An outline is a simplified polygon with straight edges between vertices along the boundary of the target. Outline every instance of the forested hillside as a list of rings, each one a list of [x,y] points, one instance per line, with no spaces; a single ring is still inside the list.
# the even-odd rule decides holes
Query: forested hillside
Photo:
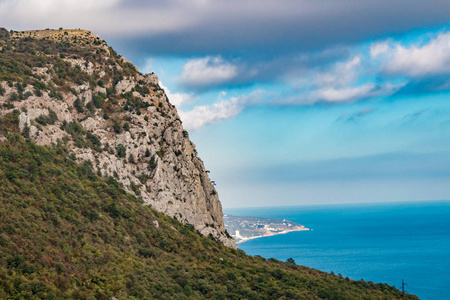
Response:
[[[242,251],[229,248],[211,238],[204,237],[190,225],[185,225],[146,206],[135,197],[125,192],[113,177],[103,178],[96,175],[89,163],[78,165],[67,148],[62,145],[47,147],[39,146],[17,134],[11,134],[0,146],[0,299],[110,299],[114,297],[121,299],[368,299],[401,299],[401,293],[392,286],[356,281],[297,265],[259,257],[250,257]],[[2,128],[7,124],[13,130],[14,115],[0,121]],[[408,295],[406,299],[418,299]]]

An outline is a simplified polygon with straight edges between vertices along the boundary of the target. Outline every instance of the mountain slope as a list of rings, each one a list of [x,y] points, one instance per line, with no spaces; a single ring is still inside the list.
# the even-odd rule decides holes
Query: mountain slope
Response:
[[[67,147],[61,144],[53,146],[38,146],[29,139],[25,140],[17,133],[10,133],[8,138],[0,145],[0,299],[119,299],[371,299],[401,299],[401,293],[396,289],[387,285],[356,281],[308,268],[261,257],[251,257],[202,235],[190,225],[181,223],[160,213],[148,206],[142,206],[142,201],[122,189],[120,184],[113,177],[103,178],[97,175],[88,161],[80,165]],[[18,112],[1,117],[0,125],[3,130],[18,131]],[[414,296],[407,295],[407,299],[418,299]]]
[[[120,56],[97,36],[86,30],[52,30],[17,32],[9,32],[3,29],[0,33],[0,116],[19,110],[19,129],[39,145],[63,143],[74,153],[80,162],[90,161],[96,173],[105,177],[112,176],[122,183],[127,191],[142,199],[144,203],[182,222],[191,224],[206,236],[211,234],[228,246],[236,248],[236,244],[225,230],[221,204],[215,190],[188,134],[183,128],[175,107],[171,105],[164,92],[158,85],[158,79],[154,73],[142,75],[133,65]]]

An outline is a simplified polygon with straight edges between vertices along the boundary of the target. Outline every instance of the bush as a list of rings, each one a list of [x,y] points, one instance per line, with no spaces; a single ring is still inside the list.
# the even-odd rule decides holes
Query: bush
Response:
[[[56,114],[53,110],[49,109],[49,111],[48,115],[42,115],[38,116],[35,120],[40,124],[45,126],[46,125],[54,125],[55,123],[58,119]]]
[[[79,98],[77,98],[74,102],[74,104],[73,104],[76,109],[78,113],[83,113],[84,111],[84,109],[83,104]]]
[[[114,125],[113,123],[114,128],[113,126],[115,132],[118,133],[122,132],[120,131],[122,130],[120,121],[117,119],[115,120],[114,121]]]
[[[120,144],[116,146],[117,156],[121,158],[125,158],[126,156],[126,149],[124,145]]]
[[[99,109],[103,108],[104,100],[106,99],[106,95],[105,95],[101,93],[96,94],[98,95],[93,96],[93,100],[95,107]]]

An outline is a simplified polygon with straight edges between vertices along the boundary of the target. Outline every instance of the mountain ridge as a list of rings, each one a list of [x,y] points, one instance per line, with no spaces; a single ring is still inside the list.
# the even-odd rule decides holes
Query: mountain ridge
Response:
[[[0,51],[14,53],[22,64],[12,70],[16,78],[4,78],[0,83],[0,103],[3,107],[1,114],[6,114],[16,109],[20,111],[18,127],[39,145],[56,144],[59,139],[67,145],[80,161],[91,161],[95,171],[105,177],[112,176],[122,183],[127,191],[137,196],[157,210],[186,223],[190,223],[204,235],[211,234],[229,247],[237,247],[225,230],[222,209],[217,193],[209,178],[201,159],[197,157],[195,146],[189,139],[176,110],[160,87],[158,78],[154,73],[142,75],[130,62],[120,56],[101,39],[88,30],[61,30],[38,30],[8,33],[4,30]],[[19,80],[11,85],[12,79]]]

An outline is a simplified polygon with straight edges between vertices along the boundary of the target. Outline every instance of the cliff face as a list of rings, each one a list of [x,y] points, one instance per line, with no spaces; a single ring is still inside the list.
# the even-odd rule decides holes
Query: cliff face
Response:
[[[0,115],[6,115],[12,112],[19,114],[19,128],[23,135],[30,138],[40,145],[64,143],[80,162],[89,161],[96,173],[104,177],[112,176],[122,183],[127,191],[141,198],[147,205],[184,223],[190,223],[204,235],[211,235],[229,247],[236,248],[236,244],[225,231],[221,203],[201,160],[196,154],[195,146],[190,140],[174,107],[158,84],[158,77],[154,74],[141,74],[134,66],[118,55],[99,38],[86,30],[52,30],[9,33],[0,29]]]

